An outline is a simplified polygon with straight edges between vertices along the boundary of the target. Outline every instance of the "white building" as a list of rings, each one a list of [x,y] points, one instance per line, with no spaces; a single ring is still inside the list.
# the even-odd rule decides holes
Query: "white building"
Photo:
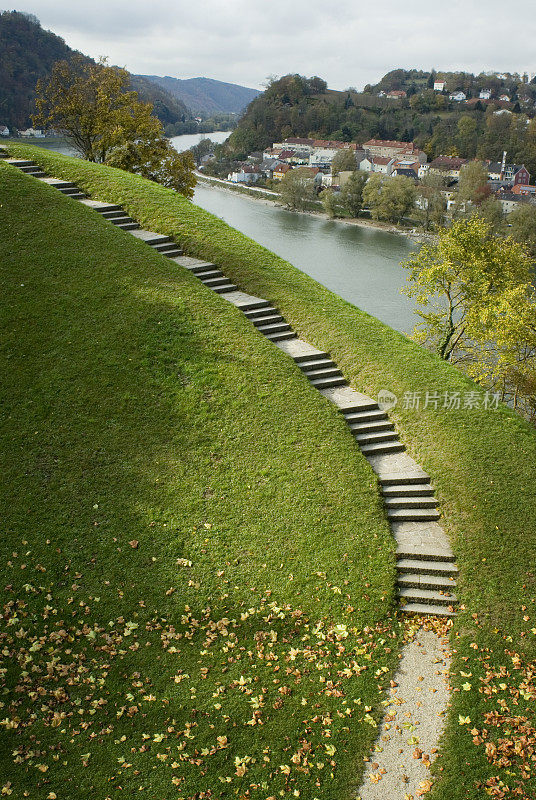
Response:
[[[9,133],[9,129],[7,126],[0,124],[0,135],[5,136],[9,136],[10,132]]]
[[[461,91],[459,91],[449,95],[449,100],[459,102],[465,101],[467,99],[465,93]]]
[[[434,82],[434,91],[443,92],[445,88],[445,84],[446,85],[444,81],[438,81]]]
[[[491,95],[492,93],[490,89],[482,89],[479,94],[479,99],[487,100],[491,99]]]

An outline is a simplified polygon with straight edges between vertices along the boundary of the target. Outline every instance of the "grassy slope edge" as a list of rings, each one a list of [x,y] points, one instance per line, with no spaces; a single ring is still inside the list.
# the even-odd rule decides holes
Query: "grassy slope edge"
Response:
[[[481,408],[448,410],[438,407],[403,408],[401,403],[392,414],[411,453],[431,474],[442,502],[443,522],[451,536],[461,573],[459,593],[467,611],[457,618],[453,675],[453,701],[439,769],[441,777],[433,793],[440,800],[481,797],[480,783],[495,776],[506,785],[518,784],[536,795],[535,779],[523,778],[523,758],[515,755],[501,767],[479,733],[486,727],[488,739],[498,740],[502,732],[512,729],[506,709],[513,709],[521,727],[525,716],[534,730],[531,699],[536,692],[527,677],[536,656],[534,610],[536,587],[536,437],[533,429],[506,407],[491,412]],[[329,350],[353,385],[373,396],[386,387],[401,397],[406,393],[474,391],[479,388],[457,371],[376,320],[347,303],[264,248],[172,192],[112,169],[100,168],[33,148],[17,146],[12,152],[34,158],[49,172],[75,181],[95,197],[121,203],[146,226],[175,236],[189,253],[217,262],[242,289],[270,299],[305,338],[323,349]],[[497,709],[496,694],[503,705],[499,718],[483,716]],[[519,696],[520,681],[524,688]]]
[[[184,270],[86,208],[0,162],[0,245],[3,292],[2,331],[2,622],[0,628],[0,787],[14,798],[143,797],[153,798],[264,797],[271,794],[341,800],[358,781],[379,713],[382,684],[396,662],[397,638],[390,620],[393,605],[394,549],[372,472],[348,434],[344,421],[310,386],[301,373],[238,312]]]

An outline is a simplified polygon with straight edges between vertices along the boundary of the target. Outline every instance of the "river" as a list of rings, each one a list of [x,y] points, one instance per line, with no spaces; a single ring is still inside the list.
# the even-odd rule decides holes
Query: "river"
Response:
[[[411,332],[416,322],[413,302],[400,293],[400,288],[405,284],[406,274],[400,263],[416,248],[406,237],[373,229],[286,211],[271,203],[253,199],[199,183],[195,191],[194,202],[274,252],[317,280],[338,295],[394,328],[405,333]],[[228,137],[230,131],[219,131],[207,134],[191,134],[174,137],[170,141],[178,151],[187,149],[206,137],[220,143]],[[76,154],[65,142],[48,138],[34,143],[70,155]]]
[[[288,261],[346,300],[403,333],[411,332],[417,320],[413,301],[401,294],[400,289],[406,282],[406,270],[400,265],[417,247],[404,236],[374,229],[287,211],[267,201],[260,201],[200,183],[195,188],[194,203],[209,211]]]

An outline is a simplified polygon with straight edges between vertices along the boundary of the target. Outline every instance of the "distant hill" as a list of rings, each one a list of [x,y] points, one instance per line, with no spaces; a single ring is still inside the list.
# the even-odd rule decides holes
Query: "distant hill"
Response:
[[[30,117],[34,110],[35,86],[38,79],[49,77],[54,62],[64,59],[68,60],[77,52],[72,49],[57,35],[42,28],[37,18],[29,13],[0,11],[0,124],[4,124],[11,128],[27,128],[31,123]],[[191,118],[190,112],[180,100],[152,82],[137,76],[132,76],[132,88],[136,90],[143,101],[153,103],[155,113],[164,125],[179,123]]]
[[[194,115],[209,116],[219,113],[241,113],[261,92],[257,90],[238,85],[202,77],[189,79],[180,79],[167,76],[163,77],[151,75],[138,76],[149,80],[161,87],[184,103]]]

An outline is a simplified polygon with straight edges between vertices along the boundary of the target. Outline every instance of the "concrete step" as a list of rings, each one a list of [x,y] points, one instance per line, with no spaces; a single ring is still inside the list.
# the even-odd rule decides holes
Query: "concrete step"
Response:
[[[458,569],[454,561],[449,562],[444,560],[436,561],[413,557],[409,558],[402,557],[397,560],[396,565],[397,572],[408,574],[413,574],[434,575],[447,577],[451,576],[456,577],[458,573]]]
[[[382,420],[378,421],[374,420],[372,421],[357,423],[353,422],[349,424],[350,430],[354,433],[365,433],[370,432],[393,431],[395,430],[393,424],[388,420]]]
[[[455,557],[450,548],[436,547],[433,546],[416,551],[414,547],[408,547],[402,543],[397,545],[396,552],[397,563],[408,560],[425,563],[432,562],[438,565],[438,569],[442,569],[441,564],[451,564],[453,569],[456,569],[455,561]]]
[[[406,614],[427,615],[450,617],[455,616],[455,612],[450,610],[447,606],[420,603],[416,602],[408,602],[403,606],[402,611]]]
[[[109,213],[120,213],[121,215],[126,214],[124,210],[121,206],[113,204],[103,204],[103,206],[94,208],[95,211],[100,214],[106,218]]]
[[[289,331],[277,333],[269,334],[266,335],[266,338],[274,342],[288,340],[298,338],[296,333],[291,329]]]
[[[247,309],[243,311],[244,315],[250,320],[270,314],[279,314],[278,310],[267,303],[266,306],[264,306],[252,309]]]
[[[126,216],[126,213],[122,207],[118,206],[116,207],[112,207],[108,210],[100,210],[101,215],[105,218],[110,220],[121,217]]]
[[[392,521],[403,522],[422,522],[437,521],[440,517],[439,511],[437,509],[425,508],[392,508],[387,511],[388,520]]]
[[[194,274],[202,273],[205,271],[212,269],[219,269],[216,265],[208,262],[204,262],[206,263],[196,265],[189,267],[185,267]]]
[[[435,508],[438,506],[438,502],[436,498],[432,496],[419,497],[411,496],[399,496],[397,497],[384,497],[384,504],[387,509],[396,509],[400,508],[409,509],[416,509]]]
[[[330,358],[330,352],[320,352],[314,356],[311,356],[311,354],[295,355],[294,354],[293,359],[300,367],[302,363],[310,361],[317,358],[328,359]]]
[[[158,250],[158,252],[162,255],[171,259],[181,255],[183,254],[183,250],[177,246],[175,246],[175,249],[173,249],[162,251]]]
[[[426,497],[434,495],[434,490],[431,484],[397,484],[399,485],[385,486],[382,487],[383,494],[385,498],[398,497],[402,496],[411,497]]]
[[[203,281],[203,280],[214,277],[225,277],[222,271],[215,267],[213,268],[208,268],[198,272],[194,273],[196,277]]]
[[[358,433],[354,435],[358,443],[363,445],[387,442],[393,442],[398,441],[398,434],[394,431],[375,432],[369,433]]]
[[[133,230],[139,228],[139,223],[133,220],[128,221],[112,221],[115,226],[121,229],[126,230]]]
[[[318,389],[325,389],[340,386],[347,385],[347,380],[342,375],[338,376],[324,378],[317,378],[313,379],[308,376],[311,382],[312,386]]]
[[[331,368],[336,366],[335,362],[328,358],[319,358],[305,361],[299,362],[299,366],[302,371],[307,372],[314,371],[320,369]]]
[[[425,472],[419,472],[411,473],[405,472],[403,473],[384,473],[379,476],[378,479],[382,487],[393,486],[399,486],[404,484],[421,485],[430,484],[430,478]]]
[[[178,245],[172,240],[168,237],[167,241],[163,241],[149,242],[150,246],[159,252],[164,253],[170,250],[178,249]]]
[[[339,414],[340,413],[347,419],[354,414],[361,414],[374,411],[379,411],[378,405],[375,401],[371,400],[369,401],[364,401],[352,406],[347,406],[343,408],[339,409]]]
[[[387,442],[363,445],[359,445],[363,455],[370,456],[399,453],[405,450],[404,444],[399,441]]]
[[[136,222],[139,228],[139,224],[134,219],[124,213],[118,216],[111,218],[106,218],[108,222],[112,224],[117,225],[129,222]]]
[[[19,168],[27,166],[33,166],[33,167],[37,166],[36,162],[31,160],[27,160],[14,158],[9,158],[9,162],[14,166]]]
[[[398,595],[400,599],[426,604],[432,604],[438,606],[444,606],[455,605],[458,601],[456,596],[453,592],[448,597],[448,593],[444,593],[430,589],[400,588]]]
[[[401,587],[410,588],[422,588],[437,591],[442,591],[453,592],[456,588],[456,579],[433,574],[415,573],[400,573],[397,578],[397,585]]]
[[[222,286],[218,286],[212,287],[214,292],[220,294],[224,294],[233,291],[237,291],[238,287],[230,282]]]
[[[250,320],[255,327],[259,328],[265,325],[277,324],[285,322],[284,318],[278,314],[270,315],[256,319]]]
[[[262,324],[257,326],[257,330],[265,335],[275,333],[286,332],[291,330],[290,325],[284,321],[271,324]]]
[[[219,277],[211,277],[205,279],[201,278],[202,283],[206,286],[213,288],[217,286],[227,285],[229,282],[229,280],[226,276],[222,275]]]
[[[312,381],[322,378],[343,377],[341,372],[335,365],[334,367],[330,367],[313,370],[306,372],[306,376]]]
[[[352,411],[343,413],[346,420],[347,420],[348,424],[354,423],[359,423],[387,420],[389,415],[379,409],[374,410]]]

